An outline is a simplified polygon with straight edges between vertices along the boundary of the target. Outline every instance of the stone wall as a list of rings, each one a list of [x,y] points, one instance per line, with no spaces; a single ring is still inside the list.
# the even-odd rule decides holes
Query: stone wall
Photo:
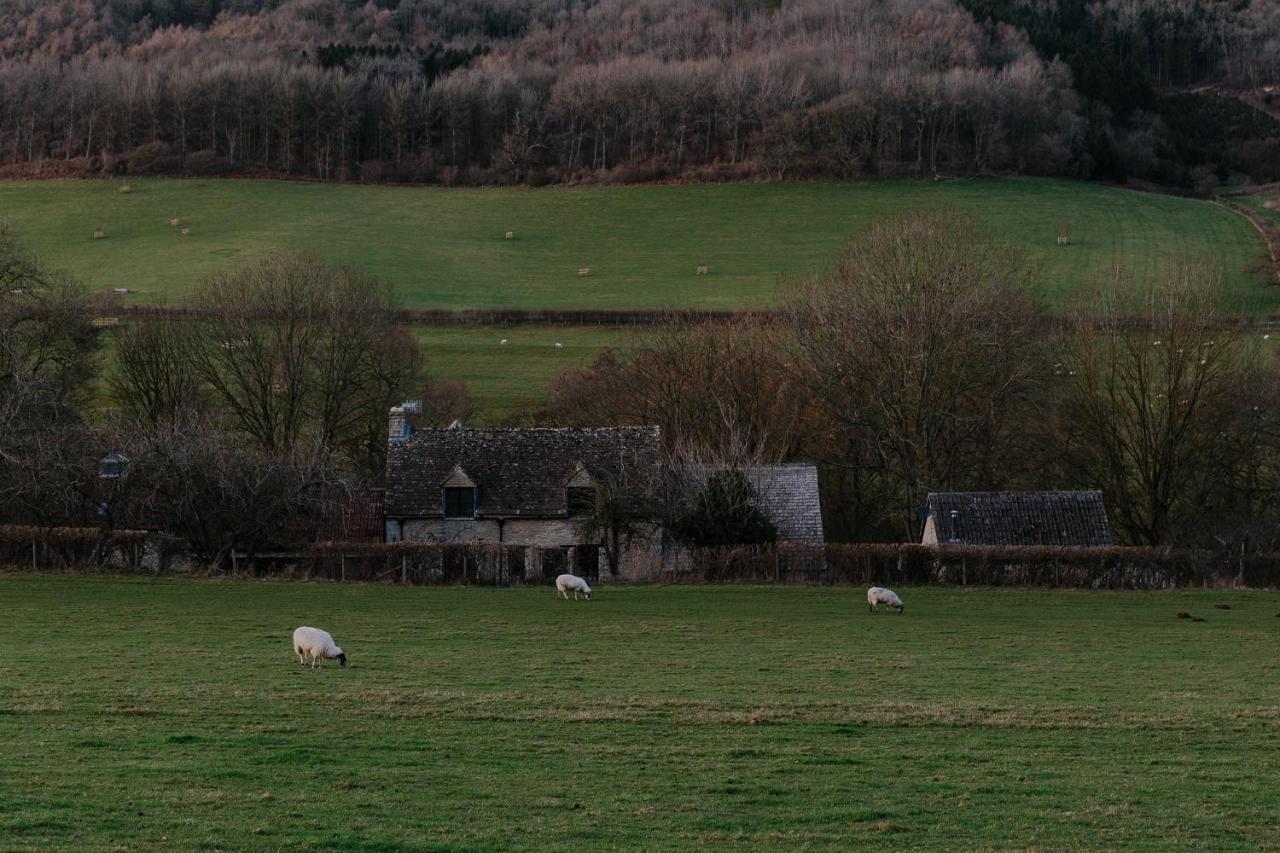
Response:
[[[478,518],[450,519],[390,519],[386,521],[387,541],[424,541],[444,543],[479,542],[526,547],[524,574],[526,582],[535,583],[567,571],[576,571],[584,562],[579,556],[579,549],[597,548],[598,580],[651,580],[661,576],[664,560],[661,532],[656,525],[647,525],[624,544],[616,572],[611,575],[606,554],[598,545],[588,542],[580,522],[570,519],[490,519]]]

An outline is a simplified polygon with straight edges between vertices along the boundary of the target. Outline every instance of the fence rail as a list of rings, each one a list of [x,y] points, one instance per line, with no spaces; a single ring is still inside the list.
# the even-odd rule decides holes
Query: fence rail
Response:
[[[913,544],[782,545],[690,550],[641,579],[674,583],[746,583],[826,585],[916,585],[1013,586],[1097,589],[1162,589],[1178,587],[1280,587],[1280,553],[1237,555],[1202,550],[1119,547],[1050,548],[1038,547],[925,546]],[[297,553],[239,555],[228,562],[234,574],[252,577],[414,585],[460,585],[503,586],[545,583],[567,568],[564,549],[478,543],[398,542],[390,543],[323,542]],[[197,564],[179,541],[140,531],[110,531],[93,528],[49,528],[0,525],[0,564],[35,570],[105,570],[130,572],[215,571]]]
[[[850,585],[891,584],[926,584],[1124,589],[1155,589],[1194,586],[1235,586],[1275,588],[1280,585],[1280,554],[1257,554],[1233,557],[1204,550],[1121,547],[1040,547],[926,546],[910,544],[854,544],[850,545],[747,547],[692,551],[688,580],[715,583],[843,584]]]

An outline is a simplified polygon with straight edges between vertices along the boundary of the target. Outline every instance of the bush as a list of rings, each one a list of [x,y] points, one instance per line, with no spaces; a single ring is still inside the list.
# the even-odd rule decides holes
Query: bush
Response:
[[[1239,561],[1202,550],[1123,547],[1077,547],[947,546],[936,548],[915,544],[857,544],[824,546],[781,544],[770,547],[735,547],[697,549],[690,554],[690,571],[684,578],[708,582],[788,583],[869,585],[876,584],[929,584],[1104,589],[1150,589],[1235,586],[1274,588],[1280,585],[1280,554],[1257,554]]]
[[[753,545],[772,542],[777,539],[777,530],[759,507],[759,495],[745,475],[739,469],[714,472],[698,489],[688,511],[676,520],[672,526],[672,534],[681,542],[700,547],[715,547],[733,544]]]
[[[220,157],[212,150],[200,150],[187,155],[184,164],[187,172],[193,176],[210,177],[223,176],[229,174],[232,169],[232,163],[226,158]]]
[[[136,175],[146,175],[167,174],[176,171],[180,164],[180,160],[167,143],[157,141],[140,146],[128,154],[126,159],[129,174]]]

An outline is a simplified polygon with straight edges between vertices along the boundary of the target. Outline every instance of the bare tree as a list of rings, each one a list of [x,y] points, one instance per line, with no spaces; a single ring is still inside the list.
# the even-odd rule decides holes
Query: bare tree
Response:
[[[264,448],[287,450],[306,444],[322,451],[366,452],[371,418],[383,418],[389,404],[403,399],[421,376],[421,355],[412,336],[395,331],[397,305],[388,288],[378,280],[350,268],[330,266],[309,255],[277,254],[255,265],[211,277],[198,294],[205,318],[200,324],[200,345],[193,348],[195,369],[236,426]]]
[[[1236,475],[1256,444],[1251,426],[1257,403],[1241,405],[1243,389],[1263,386],[1255,374],[1257,362],[1242,336],[1219,323],[1214,306],[1220,289],[1215,275],[1203,269],[1184,270],[1147,291],[1119,279],[1077,313],[1072,340],[1059,370],[1068,383],[1060,414],[1067,444],[1063,458],[1075,479],[1101,487],[1110,505],[1112,518],[1128,539],[1138,544],[1163,545],[1191,539],[1202,529],[1201,521],[1218,506],[1234,506],[1239,493]]]
[[[1013,251],[983,240],[975,222],[955,214],[916,214],[878,223],[851,244],[835,269],[796,289],[786,304],[797,375],[821,405],[833,428],[824,446],[835,449],[831,463],[862,470],[875,476],[883,516],[903,539],[916,536],[916,512],[928,490],[997,487],[992,478],[1005,435],[1021,418],[1020,408],[1029,402],[1037,371],[1036,343],[1025,331],[1035,314],[1026,294],[1027,267]]]
[[[38,260],[20,246],[12,233],[0,224],[0,518],[62,524],[82,511],[86,495],[86,454],[92,455],[95,449],[87,439],[83,413],[96,362],[97,338],[83,293],[75,283],[44,268]]]
[[[795,455],[804,444],[811,419],[810,395],[783,366],[787,356],[785,339],[779,330],[745,318],[737,321],[690,327],[675,321],[639,333],[629,346],[604,352],[589,368],[564,374],[556,380],[548,415],[553,421],[578,425],[660,425],[667,448],[695,445],[708,455],[749,457],[760,462],[777,461]]]
[[[138,420],[153,425],[172,419],[181,412],[195,408],[204,396],[202,381],[195,368],[193,349],[199,340],[198,331],[191,323],[179,320],[141,321],[124,329],[117,339],[114,366],[109,382],[116,405]]]

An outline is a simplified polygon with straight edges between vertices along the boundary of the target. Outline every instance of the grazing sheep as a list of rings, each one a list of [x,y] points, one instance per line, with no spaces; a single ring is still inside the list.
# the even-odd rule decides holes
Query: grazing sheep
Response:
[[[293,634],[293,644],[295,653],[299,656],[300,665],[306,665],[308,655],[313,668],[318,667],[320,659],[336,659],[343,668],[347,665],[347,658],[342,649],[335,644],[331,635],[327,632],[316,628],[303,626],[296,629]]]
[[[567,601],[569,591],[573,591],[576,601],[580,592],[589,601],[592,595],[591,588],[584,579],[571,574],[561,574],[556,579],[557,595],[563,595]]]
[[[878,587],[871,587],[867,592],[867,599],[870,612],[876,613],[880,604],[896,609],[900,615],[904,609],[904,604],[897,594],[891,590]]]

